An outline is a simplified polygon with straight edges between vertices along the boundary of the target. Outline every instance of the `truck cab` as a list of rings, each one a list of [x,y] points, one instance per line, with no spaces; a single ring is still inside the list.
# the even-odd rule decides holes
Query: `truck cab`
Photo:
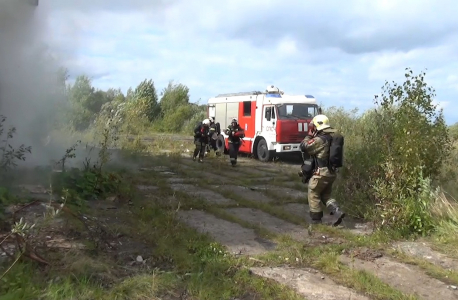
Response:
[[[310,95],[293,96],[284,96],[271,101],[270,105],[264,105],[262,120],[262,135],[265,137],[266,143],[262,143],[260,148],[252,150],[257,152],[258,158],[263,161],[269,160],[273,155],[294,152],[300,152],[299,145],[306,135],[308,130],[308,125],[315,116],[321,113],[321,109],[317,104],[313,102],[314,97]]]
[[[313,96],[309,95],[289,95],[272,85],[266,88],[265,92],[258,91],[221,94],[209,99],[208,104],[208,116],[215,118],[215,122],[220,122],[222,128],[226,128],[232,118],[237,118],[240,126],[246,131],[239,152],[253,154],[255,158],[265,162],[273,158],[275,154],[287,154],[300,153],[300,144],[307,134],[309,124],[315,115],[322,113]],[[227,137],[223,132],[218,138],[217,146],[220,150],[226,152],[228,145]]]

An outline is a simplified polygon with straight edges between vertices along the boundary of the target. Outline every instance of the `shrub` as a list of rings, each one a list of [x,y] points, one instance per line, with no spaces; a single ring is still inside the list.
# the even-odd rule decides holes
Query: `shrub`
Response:
[[[376,108],[357,117],[353,111],[350,115],[342,110],[332,108],[325,112],[336,126],[346,136],[345,155],[345,165],[341,171],[341,176],[336,184],[336,193],[343,196],[342,200],[349,211],[359,216],[372,217],[378,226],[397,230],[405,234],[415,232],[424,235],[435,228],[429,211],[432,198],[430,194],[432,182],[440,177],[442,166],[452,149],[447,127],[442,112],[434,103],[434,90],[425,83],[425,73],[414,76],[411,70],[407,69],[403,85],[385,83],[381,97],[376,96],[375,100]]]

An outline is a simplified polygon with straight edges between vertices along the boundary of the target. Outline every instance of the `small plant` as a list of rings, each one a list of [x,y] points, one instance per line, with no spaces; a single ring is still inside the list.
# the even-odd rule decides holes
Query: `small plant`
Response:
[[[76,157],[75,150],[76,152],[76,148],[81,142],[79,139],[74,145],[67,149],[66,150],[64,156],[55,164],[61,164],[62,166],[62,171],[65,171],[65,164],[67,160],[67,159]]]
[[[6,133],[6,137],[2,138],[0,146],[1,155],[0,162],[0,172],[3,173],[12,169],[12,168],[17,166],[16,161],[19,160],[24,161],[27,153],[31,153],[31,146],[26,146],[22,144],[17,148],[13,147],[10,142],[16,132],[16,127],[11,127]],[[0,137],[2,137],[5,132],[4,123],[7,118],[0,114]]]

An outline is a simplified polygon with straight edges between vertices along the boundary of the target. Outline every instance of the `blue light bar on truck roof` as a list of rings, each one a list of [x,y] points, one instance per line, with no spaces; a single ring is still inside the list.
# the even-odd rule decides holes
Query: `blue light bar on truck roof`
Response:
[[[275,98],[282,98],[280,94],[272,94],[274,93],[270,94],[268,94],[270,93],[266,94],[266,98],[270,97]]]
[[[310,95],[305,95],[306,98],[314,98],[314,96]]]

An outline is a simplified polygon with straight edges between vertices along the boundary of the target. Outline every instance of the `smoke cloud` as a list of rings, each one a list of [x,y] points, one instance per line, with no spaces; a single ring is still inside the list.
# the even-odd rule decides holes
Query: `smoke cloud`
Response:
[[[65,37],[71,37],[72,47],[79,47],[78,38],[84,24],[79,18],[98,18],[97,14],[101,12],[125,13],[135,11],[150,11],[157,14],[162,10],[178,2],[177,0],[134,0],[130,1],[118,0],[109,1],[101,0],[81,0],[75,1],[59,0],[31,0],[0,0],[0,114],[7,118],[7,127],[14,126],[17,130],[12,143],[14,147],[22,144],[32,147],[32,154],[28,154],[25,164],[31,166],[49,164],[50,160],[58,159],[62,156],[69,145],[62,145],[49,137],[58,119],[62,120],[64,116],[59,108],[65,107],[68,103],[65,97],[65,80],[62,71],[66,66],[66,62],[72,61],[78,49],[59,53],[66,45],[56,45],[56,39],[65,44],[65,39],[57,39],[51,36],[51,32],[59,32]],[[50,30],[50,17],[65,13],[67,23],[61,28]],[[73,74],[72,70],[68,70],[69,74]]]
[[[46,147],[49,142],[49,134],[52,127],[52,123],[57,113],[56,109],[59,103],[64,103],[63,92],[65,85],[64,81],[59,82],[58,75],[60,64],[52,55],[47,46],[47,36],[46,11],[35,6],[32,0],[0,0],[0,113],[7,118],[7,127],[14,126],[17,131],[12,141],[12,145],[24,144],[32,147],[32,154],[27,157],[26,164],[46,164],[59,150]]]

